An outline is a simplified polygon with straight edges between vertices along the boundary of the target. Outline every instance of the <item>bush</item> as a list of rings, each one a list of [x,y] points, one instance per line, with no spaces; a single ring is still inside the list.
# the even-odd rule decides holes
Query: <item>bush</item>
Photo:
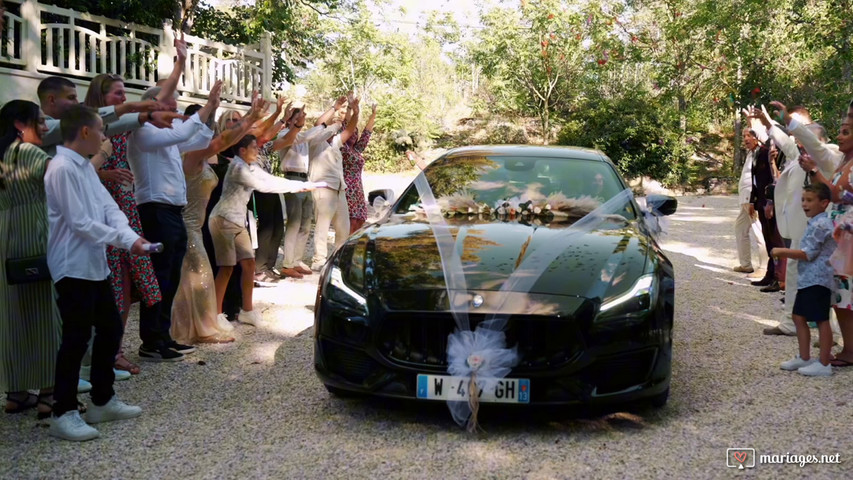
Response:
[[[364,153],[365,161],[365,170],[381,173],[394,173],[408,170],[412,168],[410,161],[406,158],[403,152],[396,150],[393,137],[378,134],[374,134]]]
[[[495,125],[491,125],[487,127],[486,139],[486,143],[493,144],[526,144],[530,142],[526,132],[523,127],[514,124],[502,122]]]
[[[645,176],[658,180],[668,187],[688,183],[695,179],[696,171],[691,158],[694,154],[694,146],[686,141],[678,126],[678,118],[672,118],[665,108],[652,102],[638,100],[634,98],[600,99],[587,102],[574,112],[571,119],[565,123],[558,137],[558,144],[594,148],[603,151],[616,165],[625,177],[630,178]]]

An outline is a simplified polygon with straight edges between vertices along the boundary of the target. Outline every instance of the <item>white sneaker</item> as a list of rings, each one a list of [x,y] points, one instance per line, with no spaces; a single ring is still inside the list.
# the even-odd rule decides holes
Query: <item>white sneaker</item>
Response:
[[[256,310],[246,311],[241,308],[238,315],[238,320],[242,323],[244,323],[255,326],[260,326],[263,322],[263,318]]]
[[[87,402],[89,407],[84,415],[85,421],[91,424],[117,420],[123,420],[138,417],[142,412],[141,407],[128,405],[122,402],[114,395],[105,405],[101,406],[94,405],[91,401]]]
[[[832,367],[830,364],[824,365],[817,361],[815,361],[809,365],[802,367],[797,370],[800,374],[807,376],[832,376]]]
[[[79,378],[78,381],[77,393],[85,393],[91,391],[92,387],[91,383],[90,383],[86,380]]]
[[[126,371],[122,370],[113,369],[115,377],[115,381],[121,381],[129,379],[132,375],[131,373]],[[80,378],[88,382],[91,378],[91,366],[81,366],[80,374]]]
[[[76,409],[68,412],[59,417],[53,417],[50,422],[49,435],[72,441],[84,441],[93,439],[99,437],[99,431],[85,423]]]
[[[815,357],[808,360],[802,360],[798,354],[796,357],[781,364],[780,368],[787,371],[794,371],[806,366],[810,365],[816,361]]]

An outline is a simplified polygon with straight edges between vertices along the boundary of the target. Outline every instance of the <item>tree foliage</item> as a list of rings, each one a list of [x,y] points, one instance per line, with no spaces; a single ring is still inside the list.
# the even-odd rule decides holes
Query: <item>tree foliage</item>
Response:
[[[469,48],[470,57],[482,72],[479,96],[490,100],[482,104],[494,113],[540,117],[545,142],[551,133],[542,117],[549,118],[560,127],[559,142],[599,148],[609,155],[627,176],[648,175],[675,184],[692,179],[698,162],[712,154],[706,151],[710,139],[729,145],[740,143],[740,108],[777,99],[790,105],[803,104],[832,131],[853,94],[853,18],[850,13],[853,1],[783,0],[772,2],[753,0],[593,0],[520,0],[521,9],[496,8],[483,13],[483,28]],[[553,61],[556,55],[572,58],[570,62]],[[553,31],[557,41],[545,42]]]

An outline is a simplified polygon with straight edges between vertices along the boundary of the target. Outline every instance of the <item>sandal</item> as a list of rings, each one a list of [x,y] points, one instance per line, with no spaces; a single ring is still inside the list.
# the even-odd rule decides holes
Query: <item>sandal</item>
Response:
[[[217,344],[230,343],[235,341],[235,338],[227,335],[220,334],[216,334],[210,336],[197,338],[196,342],[198,343]]]
[[[37,417],[40,421],[48,418],[52,415],[53,409],[53,392],[48,393],[39,393],[38,398],[37,407],[45,406],[49,409],[45,411],[41,410],[38,410]]]
[[[20,413],[32,408],[36,407],[38,400],[38,396],[28,392],[9,392],[6,397],[7,404],[5,408],[5,413],[10,414]],[[15,393],[24,393],[26,396],[16,398],[12,396]],[[8,406],[10,402],[14,405],[12,407]]]
[[[126,371],[134,375],[139,374],[141,370],[139,366],[133,363],[128,360],[120,353],[116,358],[114,366],[115,369],[120,370]]]

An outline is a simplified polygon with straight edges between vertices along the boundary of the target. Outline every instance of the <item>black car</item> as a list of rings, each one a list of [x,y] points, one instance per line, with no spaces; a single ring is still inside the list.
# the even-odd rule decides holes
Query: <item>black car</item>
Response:
[[[467,306],[471,329],[496,314],[508,315],[506,345],[517,349],[519,360],[508,375],[490,392],[484,392],[480,401],[539,404],[603,404],[648,400],[657,407],[666,404],[671,379],[674,273],[638,203],[630,196],[618,212],[578,235],[564,249],[559,240],[583,214],[558,212],[541,199],[566,198],[597,205],[621,194],[628,187],[610,160],[599,151],[577,148],[521,146],[488,146],[453,149],[429,165],[423,172],[455,238],[464,235],[460,257],[470,301]],[[456,328],[434,232],[424,215],[419,192],[413,182],[379,222],[363,227],[335,252],[322,272],[315,307],[315,369],[320,379],[332,394],[360,393],[388,397],[443,400],[464,398],[463,381],[448,376],[447,338]],[[559,249],[557,256],[526,291],[500,291],[522,258],[539,249]],[[672,197],[650,196],[645,201],[659,214],[673,214],[678,203]],[[539,209],[529,199],[539,199]]]

